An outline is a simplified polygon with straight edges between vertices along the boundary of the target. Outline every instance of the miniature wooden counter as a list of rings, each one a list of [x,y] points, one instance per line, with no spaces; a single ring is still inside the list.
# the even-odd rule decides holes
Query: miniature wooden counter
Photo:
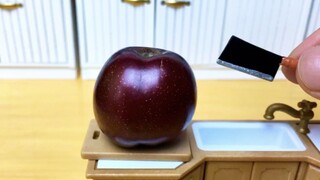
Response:
[[[262,178],[260,177],[262,171],[267,177],[269,173],[265,173],[266,169],[271,170],[284,170],[288,175],[286,179],[306,180],[304,178],[309,165],[320,167],[320,153],[306,136],[299,133],[297,133],[307,150],[303,151],[292,151],[288,152],[272,151],[205,151],[198,149],[191,126],[187,129],[187,133],[178,139],[177,143],[153,148],[123,149],[112,144],[104,134],[100,132],[95,120],[91,120],[82,151],[82,157],[88,160],[87,173],[87,178],[94,179],[161,179],[165,180],[172,179],[183,179],[187,180],[206,179],[210,179],[218,169],[220,167],[234,170],[235,166],[240,167],[239,171],[231,171],[235,177],[239,176],[238,172],[245,179],[247,177],[253,180]],[[184,162],[182,165],[175,169],[137,169],[131,170],[109,169],[96,169],[97,160],[105,158],[110,159],[133,159],[150,160],[154,159],[161,160],[180,160]],[[288,122],[296,131],[298,126],[293,122]],[[204,171],[211,171],[204,176]],[[270,176],[274,177],[274,171]]]

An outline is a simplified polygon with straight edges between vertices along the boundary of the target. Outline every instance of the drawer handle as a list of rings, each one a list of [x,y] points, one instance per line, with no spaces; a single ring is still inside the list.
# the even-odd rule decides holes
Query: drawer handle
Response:
[[[14,10],[20,8],[24,7],[23,6],[23,4],[19,3],[1,3],[0,5],[0,9],[7,10],[9,11]]]
[[[148,5],[150,2],[150,0],[122,0],[122,2],[130,4],[135,6],[145,4],[147,3]]]
[[[164,0],[160,3],[163,5],[164,5],[174,8],[179,8],[185,6],[189,6],[191,4],[190,1],[182,1],[168,0]]]

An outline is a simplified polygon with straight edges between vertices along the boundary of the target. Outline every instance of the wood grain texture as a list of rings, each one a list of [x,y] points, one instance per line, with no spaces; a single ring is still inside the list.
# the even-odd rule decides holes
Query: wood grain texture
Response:
[[[186,133],[182,133],[180,137],[176,139],[172,142],[164,144],[161,146],[140,146],[132,148],[123,148],[114,144],[107,136],[102,133],[97,124],[96,120],[91,120],[83,145],[81,152],[82,159],[94,160],[105,159],[111,159],[134,160],[159,160],[180,161],[187,162],[191,160],[192,156],[190,147],[189,142],[189,135]]]
[[[82,159],[80,153],[89,121],[94,118],[92,108],[92,94],[95,81],[67,80],[0,80],[0,140],[1,144],[0,157],[0,179],[22,180],[35,179],[85,179],[85,174],[87,161]],[[280,102],[296,107],[297,102],[306,99],[319,103],[319,101],[306,94],[297,86],[286,81],[276,81],[272,83],[264,81],[252,81],[198,81],[198,97],[197,108],[193,119],[204,120],[257,120],[262,119],[265,108],[271,103]],[[276,113],[276,119],[293,120],[289,116],[282,113]],[[315,108],[315,119],[320,120],[319,108]]]

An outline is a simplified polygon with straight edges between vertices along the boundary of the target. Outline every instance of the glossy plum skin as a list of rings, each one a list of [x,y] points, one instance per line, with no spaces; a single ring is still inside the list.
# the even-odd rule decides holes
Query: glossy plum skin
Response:
[[[192,70],[185,60],[177,54],[172,52],[160,49],[141,47],[129,47],[119,51],[112,55],[102,68],[95,84],[93,101],[94,109],[94,113],[98,124],[103,133],[107,135],[112,141],[121,146],[126,147],[132,147],[140,144],[147,145],[155,145],[175,139],[179,134],[183,132],[190,123],[195,110],[196,102],[196,82]]]

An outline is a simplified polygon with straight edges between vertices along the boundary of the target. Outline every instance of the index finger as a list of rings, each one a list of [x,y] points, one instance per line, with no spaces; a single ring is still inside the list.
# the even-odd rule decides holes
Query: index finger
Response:
[[[296,59],[299,59],[302,54],[308,49],[315,46],[319,46],[320,44],[320,28],[319,28],[309,36],[300,44],[292,51],[288,57]],[[284,66],[282,66],[282,71],[286,78],[292,82],[294,83],[298,83],[296,77],[296,69],[289,68]]]

